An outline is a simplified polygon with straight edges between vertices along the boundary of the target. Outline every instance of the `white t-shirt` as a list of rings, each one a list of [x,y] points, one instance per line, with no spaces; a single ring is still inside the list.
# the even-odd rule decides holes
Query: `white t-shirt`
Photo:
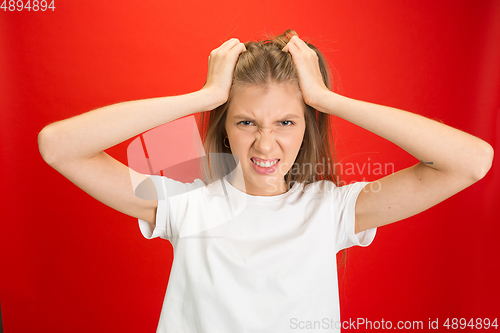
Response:
[[[297,183],[286,193],[275,196],[251,196],[237,189],[224,179],[205,187],[199,178],[192,183],[182,183],[163,176],[151,176],[159,195],[155,227],[139,218],[140,231],[147,239],[158,237],[170,240],[174,250],[174,258],[157,332],[177,333],[294,332],[301,331],[340,332],[340,320],[336,252],[352,246],[368,246],[374,238],[377,228],[354,234],[355,204],[359,193],[369,182],[359,182],[338,187],[331,181],[319,181],[305,186]]]

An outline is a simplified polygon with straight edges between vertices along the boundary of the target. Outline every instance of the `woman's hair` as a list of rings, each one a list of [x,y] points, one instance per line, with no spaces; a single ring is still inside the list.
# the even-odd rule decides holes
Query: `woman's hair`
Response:
[[[207,159],[202,166],[202,180],[207,184],[217,181],[232,172],[238,163],[232,158],[228,158],[232,151],[225,146],[226,131],[225,126],[227,111],[234,95],[241,89],[250,86],[266,87],[271,84],[298,84],[297,72],[290,53],[281,51],[293,35],[298,35],[295,31],[288,29],[283,34],[274,37],[268,36],[266,40],[256,41],[251,41],[244,43],[247,50],[240,54],[234,69],[233,79],[229,97],[226,103],[209,112],[202,113],[202,134],[204,147]],[[318,111],[304,103],[304,112],[306,124],[302,146],[293,165],[285,177],[288,190],[297,182],[306,184],[321,180],[329,180],[337,184],[338,179],[335,174],[335,156],[330,115]],[[315,46],[305,43],[317,53],[323,81],[330,90],[330,70],[324,57]]]

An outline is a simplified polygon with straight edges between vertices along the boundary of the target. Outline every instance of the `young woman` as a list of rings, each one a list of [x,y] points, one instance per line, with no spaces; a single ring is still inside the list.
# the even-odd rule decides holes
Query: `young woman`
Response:
[[[336,264],[336,253],[351,246],[367,246],[372,242],[378,227],[407,218],[433,206],[481,179],[488,171],[492,163],[493,148],[483,140],[443,124],[409,112],[355,100],[336,94],[330,90],[328,69],[322,55],[314,46],[303,41],[290,29],[283,34],[266,41],[241,43],[234,37],[210,53],[207,81],[201,90],[185,95],[126,102],[105,107],[49,125],[39,133],[40,152],[45,161],[78,186],[98,200],[119,211],[139,219],[140,228],[146,238],[161,237],[170,241],[174,249],[174,261],[157,332],[286,332],[308,327],[327,332],[341,331]],[[164,176],[139,174],[107,155],[104,150],[150,129],[187,115],[210,110],[204,140],[208,161],[201,178],[192,183],[182,183]],[[330,131],[329,115],[341,117],[394,143],[414,156],[421,162],[375,181],[337,186]],[[309,165],[322,167],[323,174],[312,173]],[[133,192],[139,182],[141,195]]]

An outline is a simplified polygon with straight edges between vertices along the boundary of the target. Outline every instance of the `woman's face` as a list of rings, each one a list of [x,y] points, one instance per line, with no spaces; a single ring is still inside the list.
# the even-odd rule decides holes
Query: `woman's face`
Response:
[[[225,126],[228,137],[230,147],[232,154],[237,156],[242,168],[245,185],[245,192],[251,195],[268,196],[281,194],[288,191],[284,177],[293,165],[301,146],[305,130],[304,105],[300,90],[296,84],[290,84],[282,85],[272,84],[265,87],[251,86],[242,89],[235,94],[229,106]]]

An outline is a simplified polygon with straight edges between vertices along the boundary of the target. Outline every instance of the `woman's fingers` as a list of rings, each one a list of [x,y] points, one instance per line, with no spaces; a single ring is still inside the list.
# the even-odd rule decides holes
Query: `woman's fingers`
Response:
[[[240,41],[236,38],[232,38],[228,40],[221,44],[221,46],[219,46],[219,49],[224,47],[230,44],[234,44],[239,42]]]
[[[246,51],[246,48],[243,43],[242,43],[236,38],[231,38],[231,39],[223,43],[222,45],[215,49],[210,52],[209,58],[218,55],[223,55],[231,53],[237,53],[238,56],[241,52]]]
[[[294,35],[289,41],[286,46],[282,49],[282,51],[287,52],[293,53],[298,51],[305,52],[314,52],[306,43],[297,36]],[[292,49],[292,51],[289,50]]]
[[[295,45],[293,41],[290,41],[283,49],[284,52],[288,52],[292,54],[292,56],[295,52],[299,51],[298,47]]]
[[[235,38],[232,38],[222,44],[217,50],[228,50],[232,49],[232,48],[240,43],[239,39]]]
[[[236,39],[235,40],[225,46],[227,49],[227,51],[232,51],[234,50],[238,52],[238,54],[246,50],[244,43],[238,41],[240,40]]]
[[[308,45],[302,40],[297,36],[294,36],[289,40],[294,42],[293,46],[294,44],[298,49],[303,50],[308,50],[310,49]]]
[[[208,59],[208,69],[207,80],[205,83],[204,88],[208,88],[214,91],[221,96],[221,100],[227,100],[232,82],[232,78],[236,62],[240,54],[246,50],[246,46],[236,38],[232,38],[225,42],[220,46],[212,51]]]
[[[296,42],[301,41],[300,38],[294,35],[295,36],[292,36],[287,44],[282,50],[282,51],[287,52],[289,52],[289,48],[292,47],[298,48],[298,42],[296,45]]]
[[[238,54],[246,50],[244,44],[240,42],[237,38],[231,38],[231,39],[223,43],[222,45],[215,49],[211,51],[210,56],[209,54],[209,59],[217,54],[225,54],[231,52],[235,49],[234,51]]]
[[[315,100],[315,95],[327,89],[323,81],[318,61],[318,54],[297,36],[293,36],[282,50],[291,54],[293,62],[297,70],[297,74],[299,79],[299,86],[304,100],[307,104],[312,103],[311,101]]]

